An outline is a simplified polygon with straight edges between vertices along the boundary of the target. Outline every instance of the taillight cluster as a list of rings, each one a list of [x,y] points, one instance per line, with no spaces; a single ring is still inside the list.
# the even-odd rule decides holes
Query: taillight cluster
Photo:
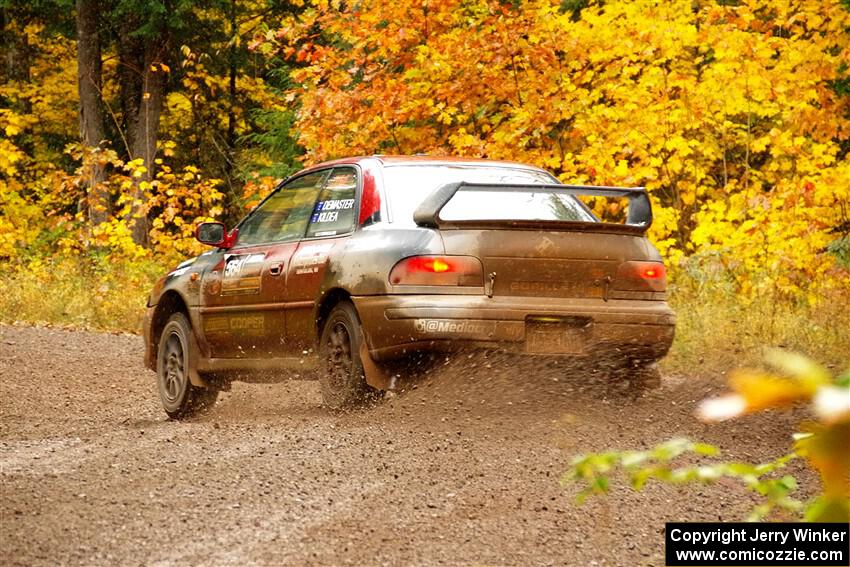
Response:
[[[632,261],[628,261],[620,264],[615,282],[614,288],[619,290],[636,291],[654,291],[661,292],[666,291],[667,284],[666,279],[666,269],[663,263],[658,262]]]
[[[471,256],[413,256],[399,261],[390,272],[389,280],[392,285],[440,286],[483,286],[483,269],[479,259]]]

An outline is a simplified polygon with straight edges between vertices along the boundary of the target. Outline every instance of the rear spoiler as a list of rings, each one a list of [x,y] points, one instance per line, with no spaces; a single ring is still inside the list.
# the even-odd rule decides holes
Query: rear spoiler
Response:
[[[627,220],[625,225],[610,223],[601,223],[606,227],[622,227],[630,232],[645,232],[652,223],[652,210],[648,195],[644,187],[633,188],[552,184],[481,184],[461,182],[443,185],[423,201],[413,214],[414,222],[419,226],[432,228],[456,226],[483,225],[489,222],[480,220],[460,221],[447,221],[440,219],[439,214],[442,209],[461,188],[466,191],[509,192],[537,192],[543,191],[580,196],[625,197],[629,200]],[[566,225],[577,228],[581,225],[599,227],[600,223],[589,223],[570,221],[521,221],[502,221],[518,227],[528,225],[529,229],[543,226]]]

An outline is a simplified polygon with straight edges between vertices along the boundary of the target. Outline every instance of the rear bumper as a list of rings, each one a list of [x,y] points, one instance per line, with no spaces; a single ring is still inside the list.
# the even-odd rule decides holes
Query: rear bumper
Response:
[[[675,315],[665,301],[500,297],[491,298],[475,295],[395,295],[359,297],[353,298],[362,321],[371,356],[379,360],[399,357],[410,352],[462,348],[494,348],[516,353],[547,354],[531,347],[528,338],[529,322],[561,320],[578,343],[574,352],[559,351],[550,353],[574,356],[591,356],[598,353],[609,355],[615,350],[624,357],[657,360],[667,353],[672,343],[675,327]]]

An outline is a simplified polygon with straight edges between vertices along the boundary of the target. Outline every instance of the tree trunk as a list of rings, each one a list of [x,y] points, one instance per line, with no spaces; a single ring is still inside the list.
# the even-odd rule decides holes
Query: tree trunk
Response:
[[[133,203],[126,219],[133,223],[133,240],[140,245],[147,245],[149,225],[145,203],[145,194],[140,182],[151,182],[155,175],[155,162],[159,120],[163,101],[166,73],[162,66],[165,50],[165,38],[161,36],[146,40],[140,66],[134,76],[137,84],[122,86],[122,95],[129,150],[131,159],[142,159],[147,170],[137,181],[133,189]],[[135,50],[131,48],[127,58],[132,57]]]
[[[76,18],[78,41],[77,49],[80,133],[81,141],[88,151],[94,148],[99,148],[104,139],[104,111],[101,93],[102,77],[101,43],[98,27],[100,14],[98,0],[76,0],[77,11]],[[98,162],[97,156],[90,156],[86,165],[87,204],[89,220],[94,225],[107,221],[110,214],[109,192],[103,183],[105,177],[105,167]]]
[[[124,17],[119,24],[117,48],[118,61],[117,76],[119,84],[119,92],[121,116],[120,130],[119,134],[124,144],[127,160],[132,159],[132,137],[138,117],[139,104],[142,94],[142,75],[144,63],[144,44],[141,39],[132,35],[140,24],[136,18]]]
[[[27,22],[15,22],[10,14],[8,8],[0,8],[0,25],[0,40],[4,46],[6,67],[3,81],[15,81],[30,82],[30,64],[32,49],[28,42],[27,36],[24,30]]]

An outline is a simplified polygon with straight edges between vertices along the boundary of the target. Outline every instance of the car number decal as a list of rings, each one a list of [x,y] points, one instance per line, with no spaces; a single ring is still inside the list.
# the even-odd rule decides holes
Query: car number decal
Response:
[[[223,276],[221,290],[221,295],[233,295],[259,293],[261,280],[261,271],[265,257],[264,253],[258,254],[225,254]]]

